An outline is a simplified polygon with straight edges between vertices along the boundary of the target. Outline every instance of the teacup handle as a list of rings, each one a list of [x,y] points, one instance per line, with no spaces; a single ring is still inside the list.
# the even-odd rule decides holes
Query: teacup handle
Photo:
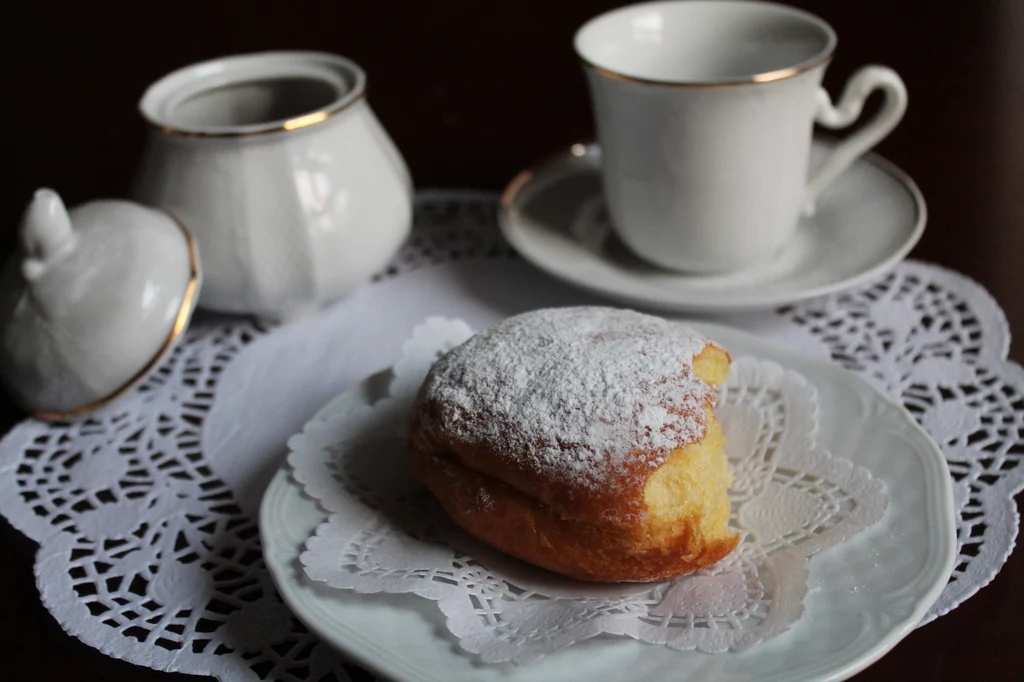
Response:
[[[864,103],[872,91],[879,89],[883,91],[885,98],[882,108],[872,120],[838,144],[808,184],[804,209],[804,215],[813,215],[815,204],[822,191],[857,159],[888,135],[902,118],[907,106],[907,93],[904,83],[895,71],[884,66],[870,65],[861,68],[848,80],[837,106],[833,105],[825,88],[819,88],[817,95],[818,103],[815,122],[829,129],[844,128],[854,123],[860,116]]]

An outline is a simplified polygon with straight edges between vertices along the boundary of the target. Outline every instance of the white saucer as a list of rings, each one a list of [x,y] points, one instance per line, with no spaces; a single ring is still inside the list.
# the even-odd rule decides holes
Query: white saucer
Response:
[[[680,311],[719,311],[761,308],[790,303],[847,289],[887,272],[905,257],[920,238],[926,223],[926,206],[920,191],[905,173],[876,154],[861,158],[821,195],[815,216],[802,221],[794,237],[773,260],[745,272],[723,275],[686,275],[663,270],[636,258],[613,234],[604,208],[600,184],[601,152],[597,145],[576,145],[572,149],[514,177],[503,195],[498,219],[505,237],[524,258],[548,273],[590,291],[633,305]],[[812,150],[811,169],[824,158],[832,143],[815,139]]]
[[[817,388],[820,413],[816,439],[830,452],[867,468],[888,487],[889,507],[883,519],[850,540],[815,555],[810,562],[804,615],[790,630],[747,651],[711,655],[646,644],[628,638],[598,637],[548,656],[532,666],[487,665],[460,651],[444,627],[444,617],[436,604],[412,595],[363,595],[308,580],[297,560],[307,539],[328,516],[293,479],[287,463],[277,472],[262,499],[259,524],[264,558],[280,594],[293,613],[322,640],[369,669],[397,682],[601,682],[626,679],[701,682],[803,682],[844,680],[877,660],[916,627],[946,585],[956,557],[956,534],[950,473],[941,451],[907,411],[864,380],[834,364],[788,352],[745,332],[702,322],[694,325],[737,356],[754,355],[798,371]],[[390,376],[384,372],[332,400],[312,419],[316,421],[375,401]]]

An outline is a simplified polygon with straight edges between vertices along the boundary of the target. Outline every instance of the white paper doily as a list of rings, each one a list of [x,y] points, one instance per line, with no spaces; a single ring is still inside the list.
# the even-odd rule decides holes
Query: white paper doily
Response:
[[[309,540],[301,561],[310,579],[362,593],[414,594],[437,603],[462,648],[489,663],[530,663],[575,643],[602,634],[620,635],[678,650],[741,651],[787,630],[802,614],[807,585],[806,561],[812,554],[846,540],[881,518],[888,504],[883,483],[847,460],[834,457],[816,444],[818,406],[815,389],[798,373],[752,357],[736,358],[728,384],[721,390],[718,408],[734,477],[732,521],[744,539],[731,555],[713,567],[680,580],[643,585],[584,585],[504,558],[459,531],[411,474],[404,429],[416,392],[434,361],[471,335],[466,323],[433,318],[415,329],[395,367],[387,397],[371,406],[339,412],[330,419],[310,421],[303,433],[289,440],[288,462],[298,483],[332,515]]]
[[[40,544],[34,572],[44,603],[65,630],[106,654],[157,669],[211,675],[223,680],[346,678],[337,656],[313,640],[276,599],[260,557],[255,521],[260,494],[285,453],[285,443],[323,403],[390,363],[416,324],[429,315],[460,317],[479,329],[511,314],[534,307],[601,302],[561,285],[522,263],[498,238],[493,193],[433,192],[419,196],[414,236],[392,265],[354,296],[313,318],[267,332],[244,320],[197,320],[184,343],[142,388],[98,414],[70,423],[22,422],[0,442],[0,510],[14,526]],[[983,288],[956,273],[910,260],[877,282],[852,292],[779,311],[731,317],[728,322],[804,352],[831,358],[874,378],[904,402],[944,448],[956,481],[960,552],[955,574],[928,619],[949,611],[992,579],[1013,547],[1019,520],[1013,497],[1024,485],[1024,371],[1006,360],[1010,334],[1001,310]]]

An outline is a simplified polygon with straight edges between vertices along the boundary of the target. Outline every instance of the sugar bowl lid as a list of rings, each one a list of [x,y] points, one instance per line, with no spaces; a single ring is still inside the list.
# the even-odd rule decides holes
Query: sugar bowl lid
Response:
[[[144,379],[173,348],[187,326],[198,297],[201,279],[197,248],[187,229],[167,213],[128,201],[112,200],[92,201],[68,211],[54,190],[37,190],[20,227],[21,247],[0,272],[0,380],[18,403],[45,419],[68,418],[108,404]]]

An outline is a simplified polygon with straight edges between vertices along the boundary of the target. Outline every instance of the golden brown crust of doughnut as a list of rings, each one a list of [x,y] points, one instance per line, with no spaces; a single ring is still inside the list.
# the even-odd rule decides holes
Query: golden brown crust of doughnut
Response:
[[[552,509],[497,479],[470,470],[458,463],[441,457],[417,454],[414,458],[414,471],[435,495],[454,521],[472,535],[505,552],[528,562],[576,579],[590,581],[655,581],[688,574],[705,568],[727,556],[737,545],[740,537],[726,528],[724,522],[717,525],[692,516],[674,520],[672,534],[660,533],[656,524],[640,523],[628,529],[563,518]]]
[[[434,422],[429,401],[420,401],[409,427],[409,442],[415,472],[440,501],[451,517],[470,534],[512,555],[570,577],[594,581],[652,581],[694,572],[722,559],[734,549],[740,537],[726,528],[728,476],[721,433],[709,403],[693,418],[705,423],[704,438],[696,443],[682,443],[661,467],[638,469],[645,458],[638,451],[599,489],[579,490],[561,480],[546,478],[523,464],[525,458],[504,454],[499,444],[475,445],[460,440],[456,435],[427,427]],[[702,471],[710,466],[706,490],[700,490],[700,479],[686,490],[703,500],[700,514],[689,507],[667,519],[648,504],[649,486],[655,473],[670,464],[682,473],[691,461]],[[728,375],[729,353],[710,343],[693,361],[694,372],[712,386],[720,385]]]
[[[432,453],[503,482],[554,509],[563,517],[603,524],[632,526],[644,518],[643,490],[653,470],[644,465],[644,451],[637,449],[615,475],[604,480],[600,489],[581,490],[572,479],[551,479],[528,465],[529,459],[505,451],[497,444],[482,445],[467,441],[457,434],[432,427],[439,421],[433,414],[438,408],[428,400],[421,400],[414,413],[409,430],[409,444],[413,453]],[[693,361],[694,372],[714,387],[724,382],[731,359],[727,352],[716,345],[709,344]],[[698,421],[704,421],[704,415],[699,410],[689,415]],[[463,415],[463,421],[472,421],[476,415]]]

